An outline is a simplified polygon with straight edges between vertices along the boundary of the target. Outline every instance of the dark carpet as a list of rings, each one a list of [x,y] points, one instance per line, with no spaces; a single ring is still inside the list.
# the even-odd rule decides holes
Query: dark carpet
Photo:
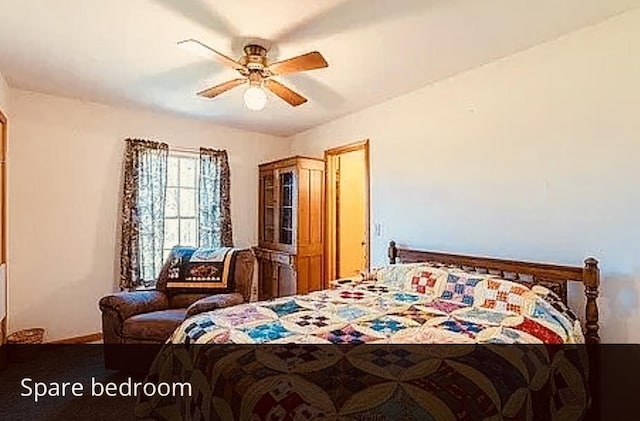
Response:
[[[127,381],[130,376],[135,381],[142,381],[145,376],[125,374],[105,369],[103,362],[102,345],[69,345],[65,346],[38,347],[31,351],[22,350],[18,353],[14,352],[8,366],[0,372],[0,420],[114,420],[123,421],[136,419],[134,413],[135,397],[109,396],[91,396],[91,385],[92,379],[103,384],[110,382],[120,383]],[[68,382],[80,382],[84,385],[83,396],[78,397],[68,394],[64,397],[44,396],[34,403],[34,397],[20,396],[28,390],[21,385],[23,378],[31,378],[35,382],[55,383]]]

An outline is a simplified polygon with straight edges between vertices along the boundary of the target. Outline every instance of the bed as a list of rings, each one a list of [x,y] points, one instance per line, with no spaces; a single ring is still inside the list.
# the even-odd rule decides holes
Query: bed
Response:
[[[389,248],[389,265],[361,279],[337,280],[330,289],[276,300],[250,303],[196,315],[183,323],[155,359],[146,381],[156,382],[189,382],[194,390],[190,397],[140,396],[135,412],[139,417],[160,419],[283,420],[344,419],[348,420],[499,419],[585,419],[593,400],[588,371],[593,370],[585,345],[599,342],[597,298],[599,283],[598,261],[590,257],[582,267],[555,265],[404,249],[391,242]],[[586,297],[583,324],[567,305],[568,282],[583,283]]]

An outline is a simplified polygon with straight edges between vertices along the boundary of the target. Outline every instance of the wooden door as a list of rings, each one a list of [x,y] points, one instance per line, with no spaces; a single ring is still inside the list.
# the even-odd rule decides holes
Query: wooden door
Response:
[[[298,293],[297,288],[296,277],[294,269],[291,265],[285,264],[276,263],[275,268],[277,280],[278,288],[278,297],[283,297],[290,296],[294,295]]]
[[[259,201],[259,243],[261,247],[270,248],[275,248],[277,228],[277,215],[276,186],[275,175],[273,171],[260,172]]]
[[[327,210],[326,214],[327,228],[327,270],[328,280],[358,275],[361,271],[369,269],[369,158],[368,141],[326,151],[327,165]]]
[[[309,292],[323,289],[324,253],[324,183],[325,179],[324,168],[324,162],[306,160],[301,162],[300,168],[298,172],[298,201],[297,224],[297,251],[294,265],[296,273],[297,290],[299,294],[305,294]]]
[[[275,177],[277,220],[276,249],[292,253],[296,253],[297,239],[296,233],[297,223],[297,171],[296,167],[289,167],[279,169],[275,171]]]
[[[282,254],[280,255],[264,255],[258,256],[259,286],[259,300],[267,300],[280,297],[289,296],[297,294],[296,274],[292,265],[281,261],[291,259],[288,255]]]
[[[258,296],[259,300],[268,300],[277,297],[277,284],[274,284],[274,263],[268,258],[258,256],[257,260],[258,262],[258,268],[259,290]]]
[[[366,241],[367,231],[366,210],[365,171],[366,171],[364,150],[360,149],[341,154],[338,161],[337,192],[337,274],[339,278],[357,275],[367,267]]]

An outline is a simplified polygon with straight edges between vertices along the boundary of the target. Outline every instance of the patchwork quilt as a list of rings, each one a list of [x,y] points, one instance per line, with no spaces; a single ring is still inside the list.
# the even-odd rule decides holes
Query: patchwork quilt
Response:
[[[361,420],[494,419],[581,419],[588,405],[587,361],[580,324],[571,311],[559,305],[557,296],[545,288],[532,288],[489,276],[418,265],[395,265],[366,281],[339,281],[332,289],[269,301],[250,303],[200,314],[185,320],[155,360],[147,381],[189,381],[197,391],[197,397],[175,399],[142,397],[137,404],[138,416],[171,419],[167,414],[179,415],[179,419],[288,420],[337,419]]]

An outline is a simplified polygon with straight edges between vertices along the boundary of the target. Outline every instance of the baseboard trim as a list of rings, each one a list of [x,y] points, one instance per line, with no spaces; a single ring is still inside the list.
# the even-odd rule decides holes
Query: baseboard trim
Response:
[[[56,344],[78,344],[94,342],[99,341],[103,339],[103,333],[95,333],[91,334],[75,337],[58,340],[49,343]]]

